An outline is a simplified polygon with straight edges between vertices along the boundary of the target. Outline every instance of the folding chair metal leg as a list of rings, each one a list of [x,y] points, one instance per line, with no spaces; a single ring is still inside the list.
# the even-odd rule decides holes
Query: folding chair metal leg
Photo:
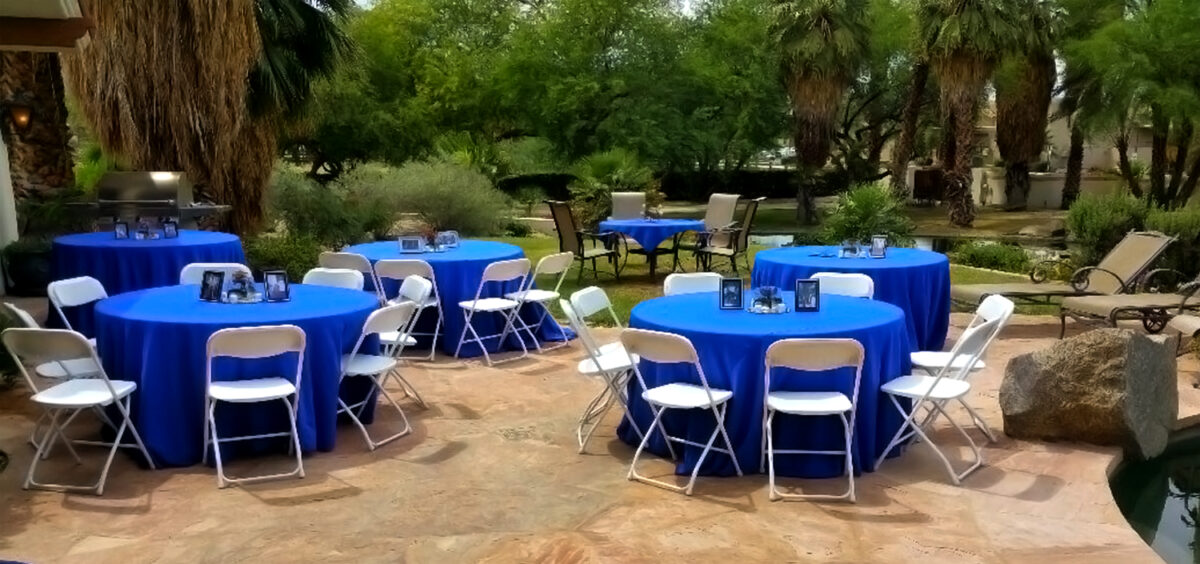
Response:
[[[403,430],[395,434],[379,440],[373,439],[365,425],[361,422],[360,415],[355,413],[351,406],[347,405],[342,399],[338,397],[338,413],[346,412],[362,434],[369,449],[373,451],[379,447],[412,433],[412,428],[402,408],[390,395],[376,376],[370,376],[372,383],[383,397],[392,405],[400,415],[404,425]],[[370,398],[354,405],[360,407],[360,413],[364,409]],[[386,374],[379,377],[385,378]]]
[[[127,395],[122,404],[118,399],[117,407],[122,411],[122,424],[114,426],[116,431],[113,441],[70,440],[65,433],[65,428],[83,409],[75,410],[64,421],[62,415],[68,410],[56,409],[50,411],[50,427],[43,435],[29,468],[23,487],[27,489],[39,489],[55,491],[79,491],[102,495],[115,454],[119,448],[136,446],[144,455],[151,469],[155,468],[153,461],[143,443],[128,415],[130,399]],[[45,483],[38,482],[36,478],[36,467],[58,440],[61,440],[78,463],[82,463],[71,443],[108,447],[109,451],[95,483],[87,486]],[[122,442],[127,430],[132,432],[136,444],[130,445]]]
[[[973,453],[975,460],[969,467],[960,472],[956,471],[941,449],[935,444],[925,432],[921,425],[915,422],[916,405],[912,411],[906,411],[895,396],[888,395],[895,409],[905,416],[904,421],[877,461],[876,468],[880,466],[892,449],[898,446],[910,436],[915,435],[921,438],[934,452],[941,460],[954,484],[960,486],[963,479],[983,464],[982,453],[966,431],[945,412],[937,402],[928,402],[935,411],[944,416],[959,433],[963,436]]]
[[[967,411],[971,418],[973,423],[985,436],[990,443],[998,442],[996,436],[987,424],[964,399],[966,398],[959,398],[959,402],[963,408]]]
[[[296,476],[300,478],[305,478],[305,472],[303,468],[302,455],[296,423],[297,413],[295,406],[288,397],[279,398],[286,406],[288,411],[290,432],[285,432],[227,438],[222,440],[218,434],[215,416],[216,400],[211,401],[208,412],[208,422],[210,426],[211,442],[217,470],[218,488],[224,488],[230,484],[253,483]],[[287,436],[291,439],[289,443],[289,454],[294,454],[297,464],[296,468],[285,473],[238,478],[230,478],[225,474],[220,447],[222,441],[226,442],[262,438],[276,437]]]
[[[611,408],[614,402],[619,405],[622,410],[622,418],[627,421],[640,439],[645,436],[629,412],[627,398],[623,387],[630,372],[625,371],[614,376],[602,375],[606,385],[589,404],[582,417],[577,431],[580,447],[579,454],[585,453],[587,443],[600,422]],[[594,419],[594,423],[584,437],[583,430],[584,424]],[[601,401],[604,401],[603,407],[599,407]],[[672,449],[672,458],[674,454]]]
[[[768,431],[773,427],[773,418],[776,412],[770,409],[766,421],[766,425],[768,429],[767,441],[767,456],[769,463],[769,498],[773,501],[782,500],[848,500],[853,503],[856,499],[852,453],[852,432],[849,421],[844,413],[838,414],[843,426],[844,438],[844,450],[834,451],[801,450],[797,449],[775,450],[773,443],[773,438]],[[848,488],[845,493],[837,495],[819,494],[785,494],[777,488],[775,479],[774,454],[802,454],[833,455],[844,457],[845,469],[848,481]]]
[[[383,379],[384,383],[390,378],[395,379],[406,397],[412,397],[422,408],[427,410],[428,406],[414,386],[406,380],[396,367],[387,373]]]

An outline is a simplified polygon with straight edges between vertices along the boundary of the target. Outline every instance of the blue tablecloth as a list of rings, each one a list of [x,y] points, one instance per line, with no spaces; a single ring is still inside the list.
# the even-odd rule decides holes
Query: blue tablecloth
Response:
[[[624,234],[633,239],[645,249],[655,249],[665,240],[685,231],[704,231],[704,221],[692,219],[630,219],[628,220],[607,220],[600,222],[599,229],[603,232],[612,231]]]
[[[220,262],[245,263],[241,240],[235,235],[217,232],[181,230],[178,238],[150,240],[116,239],[111,232],[80,233],[58,237],[53,242],[51,279],[58,280],[82,276],[90,276],[100,281],[110,296],[144,289],[178,284],[180,271],[188,264],[196,262]],[[91,306],[67,309],[72,328],[89,336],[95,336]],[[48,327],[64,327],[56,312],[52,311],[48,317]]]
[[[772,343],[785,338],[854,338],[862,344],[866,353],[854,435],[854,458],[856,471],[869,471],[903,420],[879,390],[881,384],[908,373],[910,368],[908,338],[901,309],[883,302],[836,296],[824,297],[820,312],[773,314],[754,314],[739,310],[719,310],[715,292],[655,298],[641,303],[632,310],[630,327],[678,333],[690,339],[698,352],[709,386],[733,391],[727,410],[726,427],[744,473],[758,472],[761,449],[765,351]],[[801,417],[778,415],[774,423],[776,449],[840,450],[844,437],[838,417]],[[772,390],[838,390],[851,395],[854,375],[852,369],[810,374],[779,370],[772,374]],[[819,455],[783,455],[776,457],[776,469],[781,475],[808,477],[838,476],[845,464],[839,457]],[[715,426],[711,410],[672,411],[663,417],[668,432],[704,444]],[[672,381],[700,382],[693,368],[682,365],[657,365],[642,361],[640,368],[649,388]],[[629,383],[630,412],[644,432],[654,419],[648,405],[641,398],[642,389],[635,376]],[[727,455],[710,453],[700,473],[708,475],[734,475],[734,468]],[[687,475],[694,468],[702,448],[688,446],[675,472]],[[625,420],[618,432],[623,441],[636,446],[639,439]],[[661,456],[669,454],[660,434],[656,433],[648,448]],[[784,293],[785,302],[791,304],[792,293]]]
[[[814,253],[835,254],[837,249],[829,247],[792,247],[760,251],[755,257],[752,278],[752,287],[775,286],[785,289],[794,288],[795,280],[807,278],[819,272],[860,273],[870,276],[875,284],[875,299],[899,306],[906,314],[910,342],[915,350],[943,350],[949,325],[950,303],[950,278],[948,257],[939,253],[907,248],[888,248],[886,259],[813,257]]]
[[[371,294],[343,289],[293,284],[289,303],[229,304],[200,302],[198,286],[173,286],[127,293],[101,301],[95,308],[99,354],[111,378],[135,381],[139,387],[133,398],[133,418],[155,462],[168,466],[185,466],[200,463],[202,456],[205,399],[207,339],[218,330],[232,327],[295,324],[305,331],[307,340],[297,422],[302,450],[332,450],[335,445],[340,368],[340,358],[351,350],[368,315],[379,306]],[[222,436],[275,432],[288,429],[282,401],[273,404],[221,405],[216,413]],[[277,376],[293,378],[296,360],[293,354],[259,361],[222,360],[216,364],[214,379]],[[280,452],[286,445],[285,439],[267,439],[256,445],[233,443],[223,446],[223,454],[267,447]],[[363,397],[364,389],[344,390],[348,397]],[[366,345],[377,350],[377,340]]]
[[[362,244],[345,248],[346,252],[361,254],[373,263],[387,259],[414,259],[426,261],[433,268],[444,317],[440,346],[444,353],[453,355],[464,330],[465,322],[460,302],[474,299],[486,267],[493,262],[522,258],[524,254],[520,247],[505,243],[489,241],[462,240],[459,247],[441,252],[431,252],[416,254],[401,254],[397,242],[390,241]],[[477,313],[471,321],[479,335],[497,334],[502,330],[503,313]],[[574,336],[563,332],[548,318],[542,326],[539,336],[543,341],[561,341]],[[505,293],[519,290],[518,281],[505,283],[490,283],[484,290],[483,297],[501,297]],[[517,338],[526,338],[523,333],[502,344],[496,339],[487,340],[489,353],[520,348]],[[437,313],[427,309],[418,321],[416,332],[432,332],[435,326]],[[522,319],[533,325],[543,312],[540,305],[530,304],[521,313]],[[473,343],[463,346],[460,357],[473,357],[482,355],[480,347]],[[389,297],[394,297],[398,291],[398,283],[386,280],[384,290]],[[419,348],[431,346],[426,339],[418,343]],[[374,292],[373,284],[367,283],[367,290]]]

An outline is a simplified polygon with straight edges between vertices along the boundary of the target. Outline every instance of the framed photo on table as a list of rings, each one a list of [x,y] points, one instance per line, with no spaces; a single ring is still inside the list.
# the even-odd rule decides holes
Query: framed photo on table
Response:
[[[178,230],[178,224],[174,221],[169,220],[162,223],[163,237],[167,239],[171,239],[178,238],[179,233]]]
[[[425,250],[426,242],[424,237],[418,236],[403,236],[398,238],[399,247],[401,253],[423,253]]]
[[[220,302],[224,284],[225,273],[223,271],[212,270],[203,272],[200,288],[200,300],[208,302]]]
[[[797,279],[795,287],[795,296],[794,311],[799,312],[812,312],[819,311],[820,307],[820,281],[816,279]]]
[[[885,258],[888,245],[888,239],[886,235],[874,235],[871,240],[871,245],[869,249],[869,256],[872,258]]]
[[[267,302],[281,302],[290,300],[290,290],[288,278],[286,271],[280,270],[275,271],[265,271],[263,275]]]
[[[113,232],[116,239],[129,239],[129,226],[127,222],[122,222],[118,221],[113,224],[114,228]]]
[[[725,278],[721,280],[719,306],[723,310],[738,310],[743,309],[743,281],[739,278]]]

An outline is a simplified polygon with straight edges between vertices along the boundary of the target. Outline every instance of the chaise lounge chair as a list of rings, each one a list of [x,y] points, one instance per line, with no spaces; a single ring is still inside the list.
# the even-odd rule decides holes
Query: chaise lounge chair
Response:
[[[1134,290],[1146,271],[1175,238],[1156,232],[1130,232],[1095,266],[1080,268],[1073,273],[1069,283],[1046,282],[1046,269],[1062,261],[1045,261],[1034,266],[1029,275],[1031,282],[1023,283],[958,285],[951,287],[951,300],[974,308],[988,295],[1000,295],[1016,300],[1035,303],[1049,303],[1052,298],[1082,296],[1123,294]]]
[[[1067,317],[1080,321],[1103,322],[1112,327],[1116,327],[1118,322],[1124,320],[1140,320],[1146,331],[1153,334],[1162,331],[1173,318],[1186,312],[1200,309],[1200,295],[1196,295],[1200,287],[1200,276],[1172,292],[1084,296],[1063,298],[1060,310],[1060,340],[1065,334]],[[1158,273],[1166,273],[1174,271],[1159,269],[1147,275],[1147,279]]]

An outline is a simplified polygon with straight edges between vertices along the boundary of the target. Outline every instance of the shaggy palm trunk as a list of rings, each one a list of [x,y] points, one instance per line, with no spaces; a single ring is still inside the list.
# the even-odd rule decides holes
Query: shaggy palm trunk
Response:
[[[891,165],[891,184],[893,193],[904,200],[908,199],[910,195],[910,189],[907,185],[907,169],[915,148],[917,128],[929,73],[929,63],[921,61],[914,64],[912,71],[911,80],[902,116],[900,136],[897,142]]]
[[[953,226],[970,227],[976,217],[971,187],[972,179],[971,162],[975,131],[977,105],[994,65],[970,55],[954,55],[935,61],[940,84],[943,115],[953,116],[954,154],[950,169],[946,173],[945,200],[947,204],[949,221]]]
[[[42,199],[48,198],[74,187],[73,157],[70,145],[71,133],[68,126],[61,69],[58,55],[51,53],[19,52],[0,52],[0,101],[16,100],[31,106],[31,118],[27,130],[16,132],[6,138],[15,196],[19,199],[31,197]],[[9,119],[5,114],[0,119]]]
[[[1159,105],[1151,105],[1152,149],[1150,172],[1150,201],[1159,205],[1167,205],[1166,182],[1168,141],[1169,143],[1170,119]]]
[[[1055,63],[1051,53],[1041,53],[1030,55],[1008,62],[999,70],[995,81],[997,121],[997,143],[1001,156],[1006,164],[1006,210],[1021,210],[1026,208],[1030,184],[1029,171],[1030,163],[1039,157],[1044,146],[1049,106],[1055,79]]]
[[[254,231],[261,221],[263,196],[276,157],[276,127],[270,117],[255,119],[247,111],[248,76],[260,50],[254,0],[175,0],[167,2],[138,2],[134,0],[84,0],[85,9],[97,23],[89,45],[64,58],[68,82],[79,99],[81,109],[107,153],[120,155],[132,168],[148,170],[182,170],[197,184],[201,197],[232,206],[228,227],[241,234]]]
[[[807,225],[815,224],[818,220],[815,205],[814,191],[820,182],[821,171],[828,160],[835,131],[834,123],[845,86],[843,81],[825,78],[813,79],[803,76],[794,76],[789,79],[789,93],[795,118],[794,143],[798,160],[799,182],[797,198],[797,219]]]
[[[1070,131],[1070,141],[1065,178],[1060,209],[1067,210],[1078,198],[1081,190],[1082,170],[1084,151],[1084,135],[1082,129],[1073,124]]]
[[[1187,205],[1191,199],[1197,186],[1200,181],[1200,156],[1194,158],[1186,179],[1181,185],[1180,191],[1176,198],[1176,207],[1182,207]]]
[[[1191,120],[1185,118],[1180,121],[1178,128],[1176,143],[1176,155],[1172,164],[1171,177],[1167,189],[1166,197],[1168,202],[1175,205],[1179,196],[1179,192],[1184,178],[1189,151],[1194,131]]]

